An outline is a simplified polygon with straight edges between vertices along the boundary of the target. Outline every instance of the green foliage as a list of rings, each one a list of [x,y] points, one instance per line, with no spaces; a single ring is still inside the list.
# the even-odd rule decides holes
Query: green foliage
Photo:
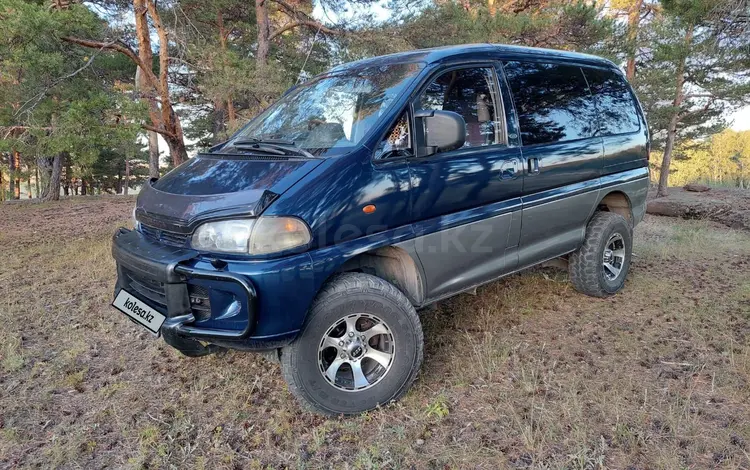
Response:
[[[53,10],[45,4],[20,0],[0,0],[0,120],[0,152],[20,151],[28,175],[37,158],[64,154],[72,161],[76,176],[91,175],[89,168],[94,167],[103,149],[134,145],[138,131],[137,121],[144,111],[121,86],[122,80],[132,80],[135,70],[133,64],[114,54],[72,47],[59,39],[63,36],[94,36],[102,34],[103,22],[85,6],[73,4],[69,9]]]
[[[670,179],[673,185],[683,185],[689,183],[698,183],[745,188],[750,188],[750,131],[737,132],[730,130],[726,130],[703,142],[688,142],[683,144],[676,155]]]
[[[493,13],[485,3],[477,3],[468,8],[462,3],[449,1],[438,3],[406,18],[403,22],[394,24],[389,23],[360,33],[347,39],[343,58],[348,59],[413,49],[459,44],[480,43],[505,43],[586,51],[598,50],[603,40],[613,34],[615,22],[601,14],[601,8],[594,4],[581,1],[569,2],[551,2],[538,9],[528,9],[517,12],[513,11],[498,10]]]
[[[676,116],[678,121],[677,134],[679,142],[702,139],[726,128],[725,119],[736,109],[747,104],[750,97],[750,50],[746,47],[750,40],[750,35],[741,18],[746,12],[736,9],[733,3],[722,0],[666,0],[661,3],[665,12],[643,29],[644,40],[650,45],[648,52],[639,58],[639,67],[635,85],[648,117],[656,149],[663,147],[669,120]],[[677,107],[673,105],[678,92],[676,79],[683,63],[685,82],[680,92],[682,101]]]
[[[450,412],[447,401],[446,397],[443,395],[439,395],[435,400],[427,405],[425,409],[425,416],[436,421],[439,421],[448,416]]]

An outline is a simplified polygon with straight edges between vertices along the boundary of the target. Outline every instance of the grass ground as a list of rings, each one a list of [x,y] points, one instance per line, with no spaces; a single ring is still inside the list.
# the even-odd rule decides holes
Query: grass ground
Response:
[[[302,411],[286,389],[277,366],[255,355],[234,352],[197,359],[183,357],[109,307],[114,279],[109,237],[117,225],[129,222],[132,198],[92,198],[37,205],[0,205],[0,467],[133,468],[620,468],[750,468],[750,235],[710,223],[651,217],[637,228],[632,268],[624,292],[604,301],[575,293],[563,272],[545,269],[522,273],[480,288],[477,296],[461,295],[422,312],[426,342],[425,362],[418,382],[402,401],[353,419],[325,418]]]

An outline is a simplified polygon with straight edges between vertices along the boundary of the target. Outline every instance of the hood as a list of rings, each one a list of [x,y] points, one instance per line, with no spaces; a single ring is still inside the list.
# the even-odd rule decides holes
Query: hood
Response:
[[[210,218],[233,216],[258,216],[279,196],[320,164],[322,160],[248,156],[237,157],[218,154],[200,154],[176,168],[160,179],[146,183],[138,196],[136,207],[136,216],[139,222],[156,228],[188,234],[198,223]]]

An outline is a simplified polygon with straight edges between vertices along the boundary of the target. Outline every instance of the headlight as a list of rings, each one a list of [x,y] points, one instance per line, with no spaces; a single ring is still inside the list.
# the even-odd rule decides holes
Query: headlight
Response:
[[[191,244],[193,248],[203,251],[259,255],[280,252],[307,245],[311,239],[310,231],[301,220],[290,217],[262,217],[258,219],[239,219],[204,223],[197,228],[192,237]]]
[[[255,219],[248,219],[246,220],[231,220],[211,222],[200,225],[193,234],[191,242],[193,248],[204,251],[234,253],[248,253],[249,240]]]
[[[260,217],[251,233],[249,254],[266,254],[284,251],[295,248],[307,245],[311,240],[311,234],[306,224],[299,219],[288,217]]]

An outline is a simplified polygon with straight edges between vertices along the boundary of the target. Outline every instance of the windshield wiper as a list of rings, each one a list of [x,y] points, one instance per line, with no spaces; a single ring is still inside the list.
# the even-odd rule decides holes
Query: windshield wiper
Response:
[[[240,145],[231,146],[237,149],[243,150],[247,150],[278,155],[283,156],[287,156],[288,152],[285,151],[274,146],[264,145],[259,144],[245,145],[240,144]]]
[[[279,139],[269,139],[247,138],[243,138],[232,141],[228,140],[215,145],[209,148],[208,153],[213,153],[227,147],[235,147],[239,146],[259,144],[263,143],[285,145],[295,145],[294,141]]]
[[[295,145],[294,141],[282,139],[270,139],[248,138],[241,138],[243,139],[238,139],[232,142],[233,145],[252,144],[267,143],[272,144],[291,145]]]
[[[247,138],[234,140],[228,145],[236,148],[261,151],[281,155],[294,154],[311,159],[319,159],[308,151],[296,145],[294,141],[279,139],[269,139]]]

